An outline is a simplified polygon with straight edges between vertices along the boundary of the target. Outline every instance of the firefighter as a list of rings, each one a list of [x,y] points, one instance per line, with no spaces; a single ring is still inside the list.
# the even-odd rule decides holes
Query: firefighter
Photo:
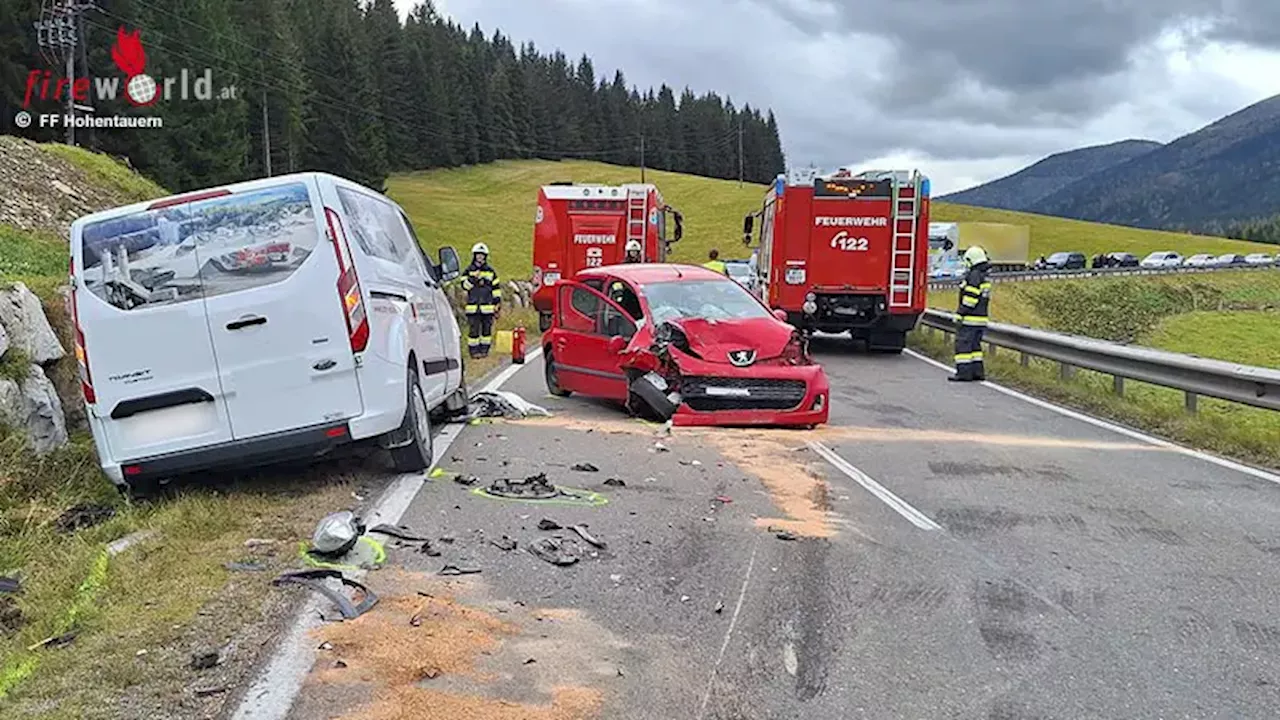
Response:
[[[624,263],[643,263],[642,252],[642,244],[637,240],[632,239],[628,241],[625,248],[626,252]]]
[[[967,270],[959,295],[958,316],[959,325],[956,335],[954,356],[956,371],[948,380],[962,382],[980,381],[985,379],[984,361],[981,340],[988,322],[989,304],[992,284],[988,277],[990,267],[988,257],[983,248],[975,245],[966,250],[963,257]]]
[[[490,251],[485,243],[479,242],[472,247],[472,261],[463,274],[462,287],[467,293],[464,311],[468,320],[468,350],[471,358],[482,358],[487,356],[491,347],[494,320],[500,309],[502,294],[499,286],[496,271],[486,262]]]
[[[710,269],[721,274],[728,275],[727,267],[724,262],[719,260],[719,254],[718,249],[712,248],[709,253],[709,258],[708,262],[704,263],[703,267]]]

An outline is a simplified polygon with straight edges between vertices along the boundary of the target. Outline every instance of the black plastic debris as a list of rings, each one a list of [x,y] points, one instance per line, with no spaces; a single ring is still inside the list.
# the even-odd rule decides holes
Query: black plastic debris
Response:
[[[207,650],[209,651],[198,651],[192,654],[189,666],[191,670],[203,670],[213,668],[218,664],[220,657],[217,651]]]
[[[438,574],[444,576],[457,576],[481,573],[481,569],[473,566],[448,564],[441,569]]]
[[[437,557],[441,556],[441,552],[430,543],[430,541],[424,542],[417,551],[430,557]]]
[[[712,611],[716,614],[722,614],[725,607],[724,603],[722,601],[718,601]]]
[[[455,483],[465,486],[474,486],[479,482],[479,478],[473,476],[469,476],[461,474],[457,474],[453,479]]]
[[[625,487],[626,483],[622,479],[616,478],[607,478],[603,483],[603,485],[613,487]]]
[[[575,544],[556,538],[546,537],[533,541],[526,549],[536,557],[556,566],[568,566],[577,563],[581,557],[581,553]]]
[[[538,473],[522,480],[512,479],[499,479],[489,486],[487,490],[488,494],[504,497],[520,499],[551,499],[561,495],[562,491],[550,482],[545,473]]]
[[[680,394],[670,388],[669,383],[661,376],[654,372],[650,372],[632,381],[629,386],[630,392],[642,401],[656,418],[664,421],[672,417],[682,401]]]
[[[771,527],[770,530],[777,539],[785,541],[794,541],[798,540],[798,536],[792,532],[787,530]]]
[[[314,569],[289,573],[279,576],[272,581],[272,585],[279,586],[287,584],[299,584],[318,592],[333,601],[345,619],[354,619],[371,609],[378,601],[378,596],[361,583],[343,576],[341,572],[329,569]],[[363,600],[356,605],[350,598],[324,584],[325,579],[337,579],[343,586],[354,589],[363,594]]]
[[[369,532],[376,532],[411,542],[427,542],[430,538],[416,534],[408,527],[401,525],[380,524],[369,529]]]
[[[593,464],[584,462],[582,463],[577,463],[571,466],[571,470],[579,472],[598,472],[599,468]]]
[[[115,515],[115,509],[109,506],[94,504],[78,504],[63,512],[56,520],[55,526],[59,533],[69,533],[97,525],[109,519]]]
[[[49,637],[27,647],[27,651],[32,651],[42,648],[55,648],[64,646],[69,644],[75,640],[77,636],[77,632],[70,632],[60,635]]]
[[[552,531],[562,529],[561,525],[555,521],[548,518],[542,518],[537,525],[538,529],[544,531]]]
[[[21,583],[19,577],[0,577],[0,593],[17,593],[21,592]]]
[[[574,532],[586,542],[591,545],[604,550],[607,546],[607,543],[594,537],[589,533],[585,524],[578,524],[567,528]]]
[[[490,543],[501,550],[506,551],[510,551],[516,549],[518,542],[504,534],[501,539],[491,540]]]

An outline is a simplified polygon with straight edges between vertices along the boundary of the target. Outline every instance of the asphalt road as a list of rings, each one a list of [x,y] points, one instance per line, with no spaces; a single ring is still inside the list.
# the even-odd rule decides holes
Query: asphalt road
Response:
[[[450,452],[446,469],[488,480],[546,472],[553,482],[597,491],[609,501],[599,506],[542,506],[481,497],[447,479],[427,483],[401,522],[455,539],[438,559],[415,553],[392,554],[409,569],[433,574],[445,563],[474,564],[483,569],[472,589],[487,601],[572,610],[591,630],[483,691],[514,702],[545,701],[557,677],[602,693],[600,718],[774,718],[1273,718],[1280,703],[1280,485],[1136,440],[978,385],[948,385],[944,372],[916,358],[865,355],[824,340],[817,345],[834,392],[830,427],[812,433],[720,431],[662,437],[660,431],[585,400],[547,398],[537,360],[505,387],[554,411],[552,420],[468,426]],[[523,551],[545,516],[565,526],[584,523],[609,546],[569,568],[554,567]],[[296,706],[296,717],[321,717],[326,706],[313,691]],[[505,552],[488,542],[506,534],[522,548]],[[766,527],[793,529],[799,539],[782,541]],[[600,472],[571,471],[577,462],[592,462]]]

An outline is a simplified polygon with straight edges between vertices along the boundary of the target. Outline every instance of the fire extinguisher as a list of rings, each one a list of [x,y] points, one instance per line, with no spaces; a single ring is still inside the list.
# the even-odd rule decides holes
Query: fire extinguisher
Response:
[[[515,364],[525,364],[525,339],[526,333],[525,328],[521,326],[514,329],[512,336],[512,362]]]

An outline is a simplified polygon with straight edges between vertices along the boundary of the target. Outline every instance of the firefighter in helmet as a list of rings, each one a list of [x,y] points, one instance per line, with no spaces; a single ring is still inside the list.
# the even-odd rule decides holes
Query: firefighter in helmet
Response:
[[[472,261],[463,274],[462,287],[467,292],[464,310],[468,320],[468,350],[471,358],[482,358],[488,355],[493,339],[493,327],[495,318],[499,312],[502,296],[496,272],[487,262],[489,250],[485,243],[479,242],[472,247]]]
[[[959,325],[956,335],[954,356],[956,371],[948,380],[963,382],[980,381],[986,379],[981,341],[987,325],[992,284],[988,276],[990,268],[989,259],[984,249],[974,245],[965,251],[963,258],[967,270],[959,293],[958,316]]]
[[[709,253],[709,260],[702,266],[724,275],[728,275],[727,267],[723,261],[719,260],[719,253],[717,249],[712,248]]]
[[[642,244],[637,240],[633,239],[626,242],[624,263],[643,263],[642,252]]]

